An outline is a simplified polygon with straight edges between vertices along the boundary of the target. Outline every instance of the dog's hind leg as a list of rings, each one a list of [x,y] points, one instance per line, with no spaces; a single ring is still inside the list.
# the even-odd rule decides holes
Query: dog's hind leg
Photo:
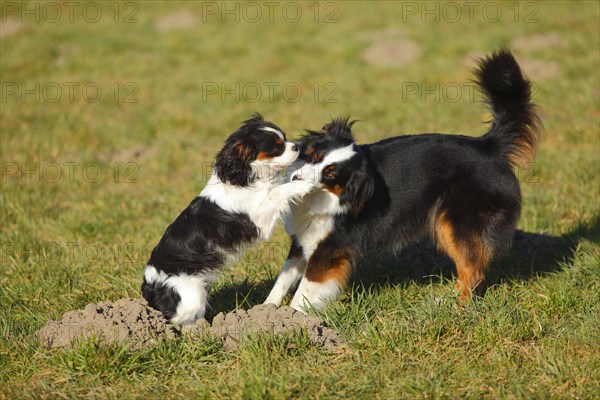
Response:
[[[453,221],[448,217],[446,212],[441,212],[438,216],[435,222],[435,238],[438,249],[446,254],[454,261],[458,275],[458,282],[456,287],[462,301],[466,301],[470,299],[472,293],[479,295],[483,294],[484,287],[483,284],[485,277],[485,270],[491,260],[492,254],[490,247],[486,244],[481,235],[474,233],[466,233],[459,229]]]
[[[171,276],[165,281],[165,285],[171,288],[180,297],[175,313],[171,318],[171,322],[181,325],[188,325],[192,324],[199,318],[204,317],[206,310],[208,299],[208,291],[211,285],[216,279],[216,273],[212,272],[202,274],[192,275],[183,274]]]
[[[293,285],[294,285],[300,280],[304,273],[306,266],[306,261],[303,255],[302,247],[298,244],[296,239],[292,236],[292,244],[287,259],[278,276],[273,287],[264,303],[265,304],[275,304],[276,306],[280,306],[283,299],[287,294]]]

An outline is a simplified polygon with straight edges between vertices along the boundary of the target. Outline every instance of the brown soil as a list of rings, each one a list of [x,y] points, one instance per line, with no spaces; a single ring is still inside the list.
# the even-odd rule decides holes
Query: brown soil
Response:
[[[145,160],[154,157],[158,155],[160,150],[160,146],[156,145],[155,146],[145,147],[140,147],[124,149],[115,151],[111,153],[101,153],[97,155],[97,158],[102,161],[109,162],[118,162],[122,163]]]
[[[160,32],[165,32],[177,30],[187,30],[192,28],[196,26],[198,21],[197,16],[193,13],[189,11],[185,10],[181,10],[166,15],[156,21],[155,28]]]
[[[551,33],[540,34],[524,37],[520,37],[513,40],[511,44],[512,48],[526,52],[542,49],[553,48],[557,49],[564,48],[566,44],[563,38],[556,33],[550,32]]]
[[[164,319],[161,313],[149,307],[144,300],[125,298],[113,303],[109,301],[88,305],[83,309],[71,311],[64,314],[60,320],[48,322],[36,335],[46,348],[66,347],[80,340],[95,338],[104,344],[128,342],[134,350],[140,349],[153,344],[160,339],[175,339],[183,334],[200,335],[210,335],[221,341],[227,350],[236,350],[246,335],[273,335],[285,333],[305,333],[311,342],[331,350],[344,345],[344,341],[336,331],[326,327],[321,319],[300,313],[289,307],[277,308],[273,305],[258,305],[248,310],[239,310],[225,314],[221,313],[214,317],[212,324],[205,320],[200,320],[193,326],[180,331]]]
[[[24,27],[26,25],[22,22],[17,20],[11,19],[9,19],[5,21],[0,21],[0,38],[8,36],[16,33]]]
[[[212,320],[212,326],[205,320],[199,320],[191,330],[200,334],[209,333],[223,342],[226,349],[231,350],[237,349],[244,336],[265,334],[274,335],[290,332],[299,333],[304,331],[311,342],[331,350],[343,345],[344,341],[337,332],[325,326],[324,320],[301,313],[290,307],[284,306],[277,308],[274,304],[256,305],[248,310],[239,310],[225,314],[220,313]]]
[[[553,78],[559,75],[561,70],[559,64],[555,62],[551,61],[546,61],[534,59],[523,59],[518,61],[519,62],[523,70],[529,79],[533,82],[538,82]]]
[[[416,60],[421,55],[421,47],[415,42],[409,39],[403,37],[403,33],[400,30],[389,29],[381,31],[368,32],[363,36],[371,40],[371,45],[363,52],[363,58],[368,64],[377,66],[390,67],[406,65]]]

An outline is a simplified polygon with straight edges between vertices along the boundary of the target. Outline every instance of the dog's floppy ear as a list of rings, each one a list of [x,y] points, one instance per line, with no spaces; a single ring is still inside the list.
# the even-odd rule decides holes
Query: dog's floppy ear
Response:
[[[340,199],[341,203],[349,203],[351,207],[351,213],[355,216],[357,216],[363,208],[366,202],[373,196],[375,187],[373,178],[369,173],[360,169],[353,172],[347,183],[343,194]]]
[[[228,182],[233,185],[242,186],[248,186],[253,180],[251,167],[250,163],[256,158],[256,151],[250,145],[246,144],[239,138],[230,137],[226,142],[222,150],[217,155],[214,166],[218,178],[223,182]]]

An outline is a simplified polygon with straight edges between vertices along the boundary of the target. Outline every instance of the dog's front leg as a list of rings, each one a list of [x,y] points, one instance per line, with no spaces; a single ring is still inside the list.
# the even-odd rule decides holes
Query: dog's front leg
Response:
[[[352,261],[347,250],[331,245],[327,240],[321,243],[309,260],[303,277],[290,305],[291,307],[303,312],[308,308],[312,307],[317,310],[321,309],[329,302],[336,298],[337,296],[346,286],[350,276],[352,268]]]
[[[264,303],[267,304],[271,303],[280,306],[283,299],[287,294],[292,286],[298,282],[304,273],[306,266],[306,261],[303,255],[302,247],[298,244],[296,239],[292,237],[292,244],[286,261],[280,272],[270,293]]]
[[[275,187],[271,190],[269,198],[273,204],[280,204],[284,203],[287,204],[289,200],[299,198],[307,194],[314,188],[314,184],[306,181],[296,181],[292,182],[286,183]]]

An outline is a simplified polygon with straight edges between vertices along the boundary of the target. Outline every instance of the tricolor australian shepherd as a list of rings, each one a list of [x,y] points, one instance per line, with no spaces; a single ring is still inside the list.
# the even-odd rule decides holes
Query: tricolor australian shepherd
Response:
[[[161,240],[152,252],[145,271],[142,292],[144,297],[152,307],[159,310],[171,321],[178,324],[190,324],[205,314],[208,289],[215,280],[219,268],[235,260],[243,249],[269,237],[278,220],[289,210],[290,200],[296,199],[310,191],[313,186],[310,182],[291,182],[283,183],[282,170],[297,159],[298,153],[296,145],[287,141],[284,133],[279,127],[256,114],[227,139],[223,148],[217,155],[212,176],[202,191],[166,230]]]
[[[286,229],[293,239],[289,255],[266,302],[278,305],[297,280],[301,280],[290,306],[300,310],[308,306],[318,309],[334,298],[346,285],[354,265],[362,258],[375,252],[399,249],[404,244],[428,235],[454,262],[458,272],[458,291],[462,300],[470,298],[472,292],[481,293],[485,270],[493,259],[510,247],[521,208],[521,193],[513,168],[532,162],[542,125],[531,99],[531,83],[524,78],[519,66],[510,51],[502,50],[480,61],[476,74],[477,82],[493,114],[492,126],[483,137],[435,134],[401,136],[366,145],[355,145],[351,131],[353,123],[344,118],[334,120],[319,131],[310,131],[299,142],[301,164],[291,176],[291,180],[311,181],[318,187],[292,208],[291,216],[286,220]]]

